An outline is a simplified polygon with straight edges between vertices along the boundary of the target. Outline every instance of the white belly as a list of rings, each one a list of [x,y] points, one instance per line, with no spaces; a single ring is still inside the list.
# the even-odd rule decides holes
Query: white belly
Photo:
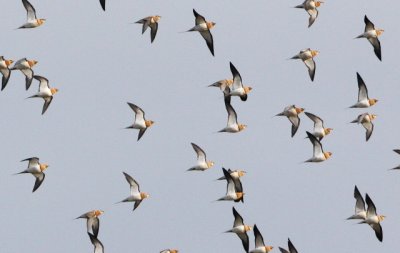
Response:
[[[240,226],[235,227],[232,229],[232,233],[233,232],[237,234],[241,234],[246,232],[245,231],[244,225],[240,225]]]
[[[263,247],[259,247],[255,249],[251,251],[249,252],[251,253],[266,253],[266,249]]]
[[[140,121],[138,122],[134,122],[133,126],[132,127],[136,129],[142,129],[146,128],[146,125],[144,121]]]
[[[245,94],[245,92],[243,88],[237,88],[239,89],[232,90],[230,93],[231,96],[240,96]]]
[[[30,167],[26,170],[30,173],[39,173],[41,172],[40,167],[39,165],[35,165],[35,166]]]

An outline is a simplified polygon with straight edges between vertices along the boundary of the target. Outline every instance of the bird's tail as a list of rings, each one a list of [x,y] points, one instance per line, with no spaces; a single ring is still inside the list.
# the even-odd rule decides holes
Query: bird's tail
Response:
[[[24,174],[29,173],[29,172],[25,170],[26,171],[22,171],[18,173],[12,174],[15,175]]]
[[[225,180],[226,179],[225,176],[223,176],[219,178],[214,181],[221,180]]]
[[[28,97],[25,99],[34,98],[38,97],[38,95],[34,95],[29,97]]]
[[[115,204],[123,203],[124,202],[128,202],[128,198],[126,198],[118,202],[114,203]]]

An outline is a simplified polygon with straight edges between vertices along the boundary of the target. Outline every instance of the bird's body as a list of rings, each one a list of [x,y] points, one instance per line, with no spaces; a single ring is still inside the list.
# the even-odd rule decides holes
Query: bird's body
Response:
[[[193,8],[193,13],[195,17],[195,26],[187,31],[188,32],[195,31],[199,32],[206,42],[209,49],[213,56],[214,56],[213,37],[210,31],[215,25],[215,23],[213,22],[206,21],[204,17],[196,12]]]
[[[368,194],[366,194],[366,202],[368,206],[366,215],[366,219],[365,219],[359,223],[367,223],[375,232],[375,234],[378,240],[382,242],[383,238],[383,232],[380,223],[382,221],[385,219],[385,215],[378,215],[376,209],[375,205],[372,201]]]
[[[365,14],[364,20],[365,26],[364,33],[363,33],[355,38],[365,38],[370,42],[374,49],[375,54],[380,61],[382,61],[381,46],[380,42],[378,38],[384,31],[383,29],[377,29],[375,28],[373,23],[369,20],[367,16]]]
[[[358,94],[358,98],[357,103],[351,106],[350,108],[366,108],[372,106],[376,104],[378,100],[376,99],[370,99],[368,95],[368,90],[365,83],[357,71],[358,90],[359,88]]]
[[[228,114],[228,117],[227,126],[219,131],[220,132],[236,133],[241,131],[245,129],[247,126],[243,124],[239,124],[237,120],[237,114],[233,107],[231,106],[229,97],[224,99],[226,109]]]
[[[19,27],[19,29],[26,28],[35,28],[44,24],[46,20],[44,19],[38,19],[36,16],[36,12],[34,8],[31,3],[27,0],[22,0],[23,5],[27,12],[27,19],[26,23]]]
[[[305,9],[309,15],[309,22],[308,27],[312,27],[311,26],[315,21],[318,16],[319,13],[317,8],[320,7],[323,2],[324,1],[306,0],[301,4],[294,7],[297,8]]]
[[[318,55],[319,53],[319,51],[315,50],[311,50],[309,47],[308,49],[304,49],[300,51],[297,55],[294,56],[290,59],[301,59],[308,69],[309,75],[311,79],[311,81],[314,81],[315,73],[316,69],[316,65],[314,59],[314,57]]]
[[[187,170],[190,171],[204,171],[210,168],[214,165],[214,162],[210,161],[207,160],[206,155],[206,154],[203,149],[202,149],[197,145],[193,143],[191,143],[192,146],[196,153],[197,157],[197,164],[189,169]]]
[[[32,69],[32,67],[36,65],[39,62],[35,60],[28,60],[27,58],[23,58],[19,60],[18,60],[11,69],[12,70],[19,70],[25,75],[25,79],[26,89],[27,91],[31,85],[33,79],[34,73]]]
[[[238,179],[246,174],[246,171],[240,170],[234,170],[228,169],[228,172],[230,175],[234,180]],[[218,180],[226,180],[225,176],[221,176],[223,177],[218,178]]]
[[[263,237],[258,228],[255,224],[253,228],[255,240],[255,249],[251,250],[250,253],[266,253],[270,252],[273,248],[272,246],[267,246],[265,245]]]
[[[372,134],[374,127],[373,123],[372,122],[376,117],[376,115],[375,114],[363,113],[365,114],[360,114],[356,119],[351,122],[352,123],[362,124],[362,125],[366,130],[366,141],[368,141]]]
[[[251,226],[246,225],[243,223],[243,219],[239,213],[238,213],[234,207],[232,207],[233,214],[235,219],[234,221],[233,228],[225,232],[230,233],[235,233],[241,239],[244,250],[247,252],[249,251],[249,239],[247,234],[248,233],[246,232],[251,230]]]
[[[233,201],[237,202],[242,201],[243,203],[243,195],[244,197],[243,189],[242,185],[239,179],[234,180],[226,169],[222,168],[225,177],[227,182],[227,186],[226,195],[218,199],[218,201]]]
[[[135,119],[133,124],[125,128],[130,129],[137,129],[139,130],[138,139],[137,138],[138,142],[148,128],[151,127],[154,123],[154,121],[148,120],[145,119],[145,113],[141,108],[134,104],[128,102],[128,104],[130,107],[135,113]]]
[[[178,253],[178,250],[176,249],[166,249],[164,250],[163,250],[159,253]]]
[[[142,34],[146,31],[149,26],[151,30],[150,36],[151,34],[151,42],[152,44],[156,36],[158,29],[158,23],[161,18],[161,16],[157,15],[153,16],[150,16],[137,21],[136,23],[141,24],[142,24]]]
[[[313,157],[305,161],[306,162],[321,162],[325,161],[331,157],[332,153],[330,152],[324,152],[322,146],[321,142],[317,139],[314,135],[307,131],[307,136],[313,145]]]
[[[48,165],[46,164],[42,164],[39,162],[39,158],[35,157],[31,157],[23,160],[20,162],[27,161],[28,161],[28,165],[27,169],[21,172],[17,173],[18,174],[22,174],[29,173],[33,175],[36,178],[32,193],[33,192],[35,192],[40,186],[43,182],[45,178],[44,169],[45,171],[48,167]]]
[[[284,108],[283,112],[280,113],[274,116],[286,116],[291,123],[292,123],[291,132],[291,137],[295,137],[294,136],[299,128],[300,122],[299,114],[303,112],[304,110],[304,108],[299,108],[294,105],[291,105]]]
[[[330,128],[325,128],[323,124],[324,124],[323,120],[319,117],[311,113],[307,112],[305,112],[306,116],[308,116],[314,123],[314,130],[313,135],[321,141],[326,135],[330,134],[330,132],[334,129]]]
[[[100,221],[98,217],[104,213],[104,211],[100,210],[93,210],[88,212],[87,212],[76,218],[77,219],[78,219],[82,218],[87,220],[87,233],[91,233],[97,238],[99,230],[100,225]]]
[[[148,194],[144,192],[140,192],[140,188],[139,185],[136,180],[135,180],[128,174],[124,172],[123,173],[126,179],[130,186],[130,195],[126,198],[121,201],[122,202],[135,202],[134,206],[133,211],[137,208],[144,199],[149,197],[149,194]]]
[[[247,100],[247,95],[252,89],[251,87],[245,86],[243,85],[241,76],[240,74],[233,64],[230,61],[230,67],[233,77],[233,81],[228,94],[226,95],[233,96],[239,96],[243,102]]]
[[[49,83],[49,81],[45,78],[44,77],[35,75],[34,78],[40,82],[38,92],[34,95],[27,98],[41,98],[43,99],[45,103],[44,103],[42,111],[42,115],[45,113],[53,99],[53,95],[58,92],[58,89],[56,88],[50,88]]]
[[[0,56],[0,72],[2,75],[2,83],[1,90],[3,90],[6,86],[9,80],[11,73],[11,71],[9,67],[13,62],[13,60],[8,60],[6,59],[2,56]]]

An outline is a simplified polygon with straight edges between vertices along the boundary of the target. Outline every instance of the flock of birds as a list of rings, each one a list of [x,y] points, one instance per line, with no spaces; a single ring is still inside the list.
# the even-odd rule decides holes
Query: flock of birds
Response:
[[[321,141],[334,129],[324,127],[324,121],[318,116],[294,105],[289,105],[281,112],[275,115],[287,117],[291,124],[291,136],[294,137],[300,125],[300,119],[299,115],[303,112],[315,124],[312,132],[306,131],[307,137],[313,145],[313,156],[304,162],[324,162],[332,156],[332,152],[324,152]],[[43,76],[35,75],[32,69],[38,62],[24,58],[17,61],[11,66],[15,62],[0,56],[0,71],[2,75],[2,90],[6,87],[11,75],[14,70],[20,70],[26,77],[25,88],[29,89],[34,78],[39,82],[39,91],[28,98],[42,98],[44,102],[42,114],[47,110],[58,90],[49,86],[49,81]],[[230,63],[232,78],[218,81],[208,86],[220,88],[224,98],[224,104],[228,115],[226,126],[218,132],[237,133],[246,129],[246,125],[238,122],[238,116],[230,101],[235,97],[239,97],[242,102],[246,101],[252,88],[244,85],[240,74],[234,65]],[[245,224],[241,215],[232,207],[234,219],[233,227],[225,232],[236,234],[240,238],[245,252],[260,253],[268,253],[274,248],[265,244],[262,234],[256,225],[252,226]],[[355,213],[347,219],[361,219],[360,223],[366,223],[373,229],[379,241],[383,241],[383,234],[380,222],[386,217],[378,214],[375,205],[367,193],[363,199],[356,185],[353,196],[356,200]],[[233,170],[222,168],[223,176],[217,180],[227,180],[226,195],[216,201],[226,201],[243,202],[245,193],[240,179],[247,173],[242,170]],[[99,217],[103,214],[103,210],[92,210],[81,215],[77,218],[87,219],[87,233],[96,253],[104,253],[104,246],[98,238],[100,223]],[[214,56],[214,44],[211,30],[216,24],[207,20],[194,9],[195,25],[186,32],[196,31],[200,33],[212,55]],[[40,187],[45,178],[44,171],[50,166],[40,162],[38,156],[21,160],[29,162],[26,170],[16,174],[32,174],[36,179],[33,189],[33,193]],[[382,60],[381,47],[378,37],[382,34],[383,30],[375,28],[373,23],[365,16],[365,32],[355,38],[365,38],[372,44],[375,54],[379,60]],[[155,123],[151,120],[146,120],[144,110],[132,103],[128,102],[129,107],[133,110],[135,117],[133,124],[125,128],[139,130],[137,141],[142,138],[147,129]],[[133,210],[137,209],[144,199],[149,197],[148,193],[140,191],[139,183],[127,173],[122,172],[130,187],[130,195],[120,202],[134,202]],[[358,101],[349,108],[368,108],[376,104],[379,100],[369,98],[367,86],[358,72],[357,74],[358,90]],[[306,48],[290,59],[301,59],[307,68],[312,82],[316,72],[316,64],[313,58],[318,55],[318,51]],[[208,160],[205,151],[195,143],[191,144],[197,156],[197,163],[187,171],[205,171],[213,167],[214,162]],[[21,0],[27,12],[27,22],[18,28],[22,29],[35,28],[44,24],[46,20],[37,18],[35,9],[28,0]],[[143,18],[135,23],[142,24],[142,35],[150,27],[151,44],[155,40],[161,16],[156,15]],[[308,27],[312,26],[318,16],[318,8],[324,2],[313,0],[306,0],[302,4],[294,7],[306,10],[310,17]],[[362,124],[366,131],[366,141],[370,140],[374,127],[372,121],[376,118],[375,114],[365,112],[350,123]],[[282,253],[298,253],[290,239],[288,239],[288,250],[278,247]],[[254,249],[250,251],[250,243],[247,233],[250,229],[254,231],[255,245]],[[166,249],[160,253],[177,253],[178,249]],[[105,11],[105,0],[100,0],[101,6]],[[400,150],[394,151],[400,154]]]

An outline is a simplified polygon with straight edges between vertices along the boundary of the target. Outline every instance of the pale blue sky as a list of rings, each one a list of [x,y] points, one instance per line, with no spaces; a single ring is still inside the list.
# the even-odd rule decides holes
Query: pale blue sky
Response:
[[[400,157],[391,150],[400,147],[398,125],[399,91],[398,52],[398,3],[386,1],[327,1],[320,9],[320,15],[312,27],[307,29],[308,15],[304,10],[294,9],[302,1],[240,1],[236,0],[138,1],[107,1],[107,11],[103,12],[98,1],[69,1],[31,0],[39,17],[48,21],[38,29],[14,30],[25,22],[26,13],[21,2],[1,0],[1,55],[16,60],[25,57],[39,61],[34,70],[36,74],[48,77],[51,86],[60,88],[46,114],[40,115],[43,101],[39,99],[24,100],[36,92],[37,80],[26,92],[23,73],[13,72],[8,85],[0,95],[1,134],[3,164],[0,177],[1,216],[0,251],[9,253],[32,252],[51,253],[92,252],[92,246],[86,233],[85,222],[74,218],[91,209],[104,209],[99,236],[105,247],[105,252],[157,252],[166,248],[177,248],[182,252],[244,252],[237,235],[221,233],[233,225],[232,203],[212,203],[225,194],[226,183],[213,181],[222,175],[221,166],[233,169],[241,168],[249,173],[242,179],[246,202],[234,204],[246,223],[257,224],[267,245],[285,247],[289,236],[299,252],[317,253],[350,252],[398,252],[400,228],[399,172],[386,170],[400,164]],[[323,140],[324,149],[333,153],[332,159],[320,164],[300,164],[312,156],[312,144],[305,138],[305,130],[312,130],[312,122],[302,113],[300,129],[294,138],[290,138],[290,122],[286,119],[273,116],[289,104],[295,104],[323,118],[327,127],[334,128],[332,134]],[[229,61],[239,70],[244,83],[254,88],[247,101],[232,100],[239,122],[249,125],[246,130],[238,134],[216,134],[225,126],[227,117],[220,90],[205,87],[218,80],[231,77]],[[384,238],[381,244],[370,227],[345,220],[354,210],[353,188],[356,183],[362,194],[369,193],[379,212],[388,216],[382,223]],[[35,155],[49,165],[43,185],[32,195],[34,179],[31,175],[11,176],[27,167],[18,161]],[[212,57],[204,41],[198,33],[181,33],[194,25],[193,8],[217,26],[212,30],[216,57]],[[383,62],[378,61],[368,40],[354,40],[364,29],[364,14],[379,28],[386,29],[381,38]],[[144,109],[148,118],[156,122],[137,143],[137,130],[120,130],[133,122],[134,114],[127,105],[128,100]],[[113,204],[129,195],[129,187],[121,171],[127,172],[139,182],[142,190],[151,195],[132,213],[133,204]],[[378,104],[368,110],[345,109],[357,101],[356,70],[360,73],[368,87],[370,97],[379,99]],[[308,46],[319,51],[315,81],[311,83],[305,66],[299,61],[286,60]],[[186,172],[195,162],[196,157],[190,142],[198,144],[216,165],[204,173]],[[129,24],[149,15],[161,15],[157,37],[151,45],[149,31],[142,36],[140,24]],[[371,139],[365,143],[365,129],[350,122],[358,115],[367,111],[378,115]],[[254,248],[252,231],[250,249]]]

